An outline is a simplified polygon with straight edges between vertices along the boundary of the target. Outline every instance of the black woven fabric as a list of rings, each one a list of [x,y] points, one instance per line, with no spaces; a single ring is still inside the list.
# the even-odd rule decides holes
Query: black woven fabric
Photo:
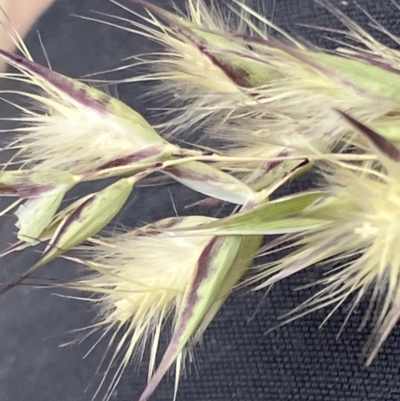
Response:
[[[181,380],[177,401],[313,401],[400,401],[400,366],[399,329],[395,329],[371,367],[363,367],[362,351],[370,333],[370,325],[362,332],[357,331],[367,305],[361,305],[347,324],[340,338],[335,339],[346,315],[346,310],[338,311],[322,329],[317,328],[328,312],[320,311],[270,332],[279,322],[279,317],[291,310],[309,297],[313,290],[294,291],[296,287],[314,280],[317,275],[312,270],[275,286],[269,294],[238,292],[230,298],[204,336],[203,343],[194,350],[195,362],[188,365],[187,377]],[[96,370],[107,347],[107,340],[102,341],[88,357],[83,359],[96,340],[94,335],[80,344],[57,347],[80,337],[68,331],[90,325],[96,315],[90,303],[51,295],[60,291],[22,286],[0,299],[0,401],[90,401],[105,369]],[[153,45],[142,38],[111,27],[76,18],[72,14],[96,17],[90,10],[128,16],[112,4],[104,0],[57,0],[28,36],[27,43],[37,61],[46,63],[35,30],[40,32],[53,69],[73,77],[78,77],[119,66],[122,58],[151,50]],[[274,22],[319,45],[334,46],[320,31],[294,25],[300,23],[340,28],[334,17],[311,0],[273,0],[265,7],[267,13],[274,13]],[[142,221],[151,221],[174,214],[169,191],[149,188],[141,191],[126,210],[121,222],[129,227]],[[131,364],[110,401],[135,401],[146,383],[146,362]],[[359,4],[395,33],[399,34],[398,19],[400,13],[389,0],[360,0]],[[110,88],[118,91],[119,97],[146,116],[151,103],[141,98],[147,87],[142,84],[127,84]],[[35,256],[30,252],[2,261],[2,280],[16,275],[19,270],[30,265]],[[40,275],[59,279],[67,279],[75,274],[73,266],[65,261],[58,261]],[[196,199],[196,194],[175,184],[170,190],[178,209]],[[368,22],[364,13],[350,1],[331,1],[339,8],[364,25]],[[154,401],[171,401],[173,396],[173,379],[166,378],[153,397]],[[13,220],[9,219],[0,228],[1,242],[4,246],[12,239]],[[10,115],[11,107],[1,104],[1,116]]]

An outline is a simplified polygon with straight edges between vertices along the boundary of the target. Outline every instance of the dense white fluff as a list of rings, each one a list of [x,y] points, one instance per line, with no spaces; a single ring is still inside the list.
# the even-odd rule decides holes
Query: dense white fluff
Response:
[[[209,222],[215,219],[199,216],[188,216],[190,217],[166,219],[131,232],[103,240],[102,244],[90,249],[91,259],[81,261],[98,272],[76,285],[79,288],[101,294],[98,300],[100,311],[100,327],[104,326],[107,331],[114,330],[122,335],[111,360],[110,367],[118,358],[120,351],[124,349],[118,368],[107,393],[110,394],[118,382],[121,375],[134,356],[141,358],[144,346],[149,339],[153,338],[149,371],[149,375],[153,373],[157,352],[159,335],[167,317],[176,315],[181,309],[185,293],[192,282],[199,257],[212,238],[208,236],[195,236],[185,237],[183,232],[181,236],[167,236],[164,231],[169,227],[182,228]],[[183,362],[180,357],[178,364]]]
[[[312,310],[328,306],[334,307],[329,316],[349,299],[353,304],[350,314],[365,295],[372,294],[371,306],[377,310],[376,328],[368,348],[368,363],[371,363],[383,342],[387,337],[400,317],[400,255],[398,249],[398,239],[400,235],[400,170],[391,168],[377,169],[375,164],[365,163],[361,166],[351,165],[342,165],[333,167],[327,176],[327,197],[321,205],[321,215],[328,223],[319,228],[303,231],[296,241],[291,240],[287,248],[292,249],[285,256],[276,261],[260,266],[260,272],[256,279],[267,280],[259,286],[261,288],[283,279],[293,274],[322,262],[333,267],[317,282],[324,287],[301,307],[300,311],[307,313]]]
[[[44,68],[30,60],[17,57],[3,51],[0,55],[21,72],[13,74],[0,74],[0,78],[16,80],[28,84],[35,93],[19,91],[15,93],[25,98],[24,100],[34,105],[18,106],[24,114],[17,120],[23,125],[13,130],[17,135],[8,148],[19,149],[14,161],[23,162],[25,168],[45,170],[67,170],[76,174],[80,174],[95,170],[137,154],[132,163],[152,156],[156,158],[163,154],[170,153],[176,148],[161,138],[143,117],[123,103],[98,90]]]

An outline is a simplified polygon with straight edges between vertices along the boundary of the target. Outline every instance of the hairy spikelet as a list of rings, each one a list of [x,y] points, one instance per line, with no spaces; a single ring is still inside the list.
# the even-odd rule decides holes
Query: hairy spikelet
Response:
[[[153,39],[165,46],[165,53],[156,57],[155,73],[138,79],[161,80],[159,91],[174,95],[183,106],[179,113],[179,105],[173,110],[180,115],[168,123],[168,128],[175,124],[181,132],[189,132],[205,123],[211,139],[223,139],[223,143],[241,147],[253,146],[258,147],[271,143],[302,150],[307,147],[307,139],[314,144],[325,136],[329,136],[331,142],[342,137],[348,128],[332,109],[352,110],[352,114],[366,122],[372,121],[385,126],[393,122],[393,115],[399,112],[399,98],[389,96],[382,90],[367,90],[355,79],[363,68],[373,82],[370,88],[386,79],[382,86],[390,87],[389,79],[399,79],[389,71],[381,76],[372,64],[365,63],[362,57],[363,51],[353,50],[353,61],[343,59],[343,50],[336,55],[325,54],[315,49],[309,49],[282,31],[290,43],[286,44],[268,36],[267,29],[271,22],[242,3],[236,3],[216,13],[214,8],[209,9],[202,1],[188,1],[187,8],[189,14],[181,19],[149,3],[135,0],[146,8],[151,16],[143,18],[148,25],[133,23],[133,30]],[[353,37],[359,35],[361,28],[345,19]],[[382,56],[396,54],[379,43]],[[232,14],[236,15],[237,24],[230,27]],[[326,148],[326,140],[319,147]]]
[[[150,3],[142,1],[132,1],[142,5],[148,9],[149,17],[141,16],[145,24],[132,21],[133,29],[128,29],[149,38],[162,45],[164,49],[163,54],[157,53],[144,60],[139,60],[138,64],[145,62],[152,65],[153,72],[138,79],[155,80],[160,82],[156,90],[159,95],[172,94],[175,101],[174,113],[180,109],[179,116],[175,119],[168,118],[171,133],[171,126],[183,132],[189,125],[191,129],[204,123],[209,124],[210,117],[214,115],[225,115],[242,103],[253,102],[233,77],[228,76],[224,70],[206,50],[207,43],[211,40],[218,47],[230,46],[234,49],[243,47],[228,40],[224,40],[222,36],[231,31],[245,33],[247,27],[237,18],[238,24],[237,29],[231,26],[232,17],[228,23],[225,13],[213,2],[210,9],[203,1],[195,1],[189,0],[187,4],[187,14],[179,12],[181,17],[165,11]],[[135,11],[125,8],[136,16]]]
[[[287,155],[308,159],[316,154],[328,154],[334,150],[355,146],[365,148],[365,141],[347,126],[334,109],[351,111],[352,115],[378,129],[386,137],[397,138],[397,116],[400,110],[400,99],[397,94],[400,82],[393,63],[397,53],[374,40],[357,25],[331,7],[332,12],[349,28],[347,35],[358,40],[360,48],[354,46],[349,53],[340,48],[332,54],[302,44],[244,3],[234,2],[224,6],[207,5],[202,1],[187,0],[186,13],[178,12],[178,16],[142,0],[131,0],[146,9],[148,15],[140,16],[143,22],[132,22],[132,27],[124,28],[156,41],[164,48],[164,52],[157,52],[147,60],[142,57],[131,65],[151,64],[154,72],[131,80],[154,80],[159,82],[155,93],[168,98],[173,106],[162,131],[167,135],[188,135],[201,128],[203,133],[202,139],[215,148],[223,149],[232,159],[221,162],[218,167],[239,174],[258,188],[264,187],[263,180],[254,181],[253,169],[264,173],[270,170],[270,163],[261,163],[259,157],[272,158]],[[367,60],[362,46],[369,46],[372,52],[379,48],[379,66],[372,60]],[[279,40],[267,34],[269,28],[274,28],[285,40]],[[235,159],[241,157],[255,160],[251,162]],[[124,7],[136,16],[136,12]]]
[[[125,350],[118,369],[107,394],[111,394],[121,375],[135,355],[140,362],[144,346],[149,339],[153,338],[149,373],[149,377],[153,373],[161,329],[169,316],[176,318],[182,308],[184,297],[195,273],[196,264],[204,248],[210,240],[210,236],[182,237],[164,237],[161,232],[168,227],[183,228],[212,221],[212,218],[192,216],[187,218],[171,218],[141,228],[137,230],[108,239],[103,239],[101,244],[90,250],[90,258],[81,261],[97,272],[77,284],[77,288],[101,294],[97,301],[100,309],[100,327],[104,327],[107,331],[114,330],[122,335],[111,362],[111,367],[121,350]]]
[[[9,149],[19,149],[14,162],[23,163],[25,168],[44,170],[66,170],[75,174],[82,174],[111,166],[153,157],[157,159],[163,154],[171,153],[175,148],[160,137],[148,123],[137,113],[121,102],[94,88],[56,73],[29,60],[2,51],[0,56],[20,71],[15,74],[1,74],[0,78],[16,80],[31,86],[38,93],[24,92],[13,92],[36,104],[35,108],[18,106],[25,114],[18,120],[25,125],[14,130],[18,137],[10,144]]]
[[[176,362],[175,394],[179,382],[179,378],[188,344],[197,342],[205,330],[250,264],[261,241],[261,236],[243,238],[234,236],[217,238],[211,235],[187,236],[185,230],[214,221],[216,219],[200,216],[164,219],[131,232],[106,239],[95,240],[90,249],[89,256],[74,260],[87,265],[94,273],[71,287],[101,295],[94,301],[100,305],[100,322],[95,324],[96,328],[104,327],[106,332],[115,331],[110,343],[115,342],[118,333],[120,338],[109,363],[109,368],[119,360],[119,364],[109,386],[106,397],[109,397],[130,361],[135,358],[140,363],[146,343],[152,337],[149,371],[149,382],[140,399],[144,401],[149,398],[169,368]],[[162,329],[168,317],[172,318],[172,338],[157,368],[155,368],[159,338]],[[171,229],[178,230],[179,234],[167,233]],[[120,351],[122,356],[118,358]]]
[[[370,308],[376,308],[377,315],[373,337],[367,348],[369,355],[366,363],[370,364],[383,343],[400,317],[399,303],[400,299],[400,256],[398,250],[400,207],[400,151],[377,134],[351,119],[355,127],[363,130],[367,137],[375,143],[380,162],[366,162],[359,165],[349,164],[331,165],[324,174],[327,195],[310,210],[303,212],[325,219],[327,224],[301,232],[297,239],[292,237],[286,247],[293,250],[279,260],[260,266],[261,272],[256,279],[267,279],[259,288],[272,284],[302,270],[321,263],[333,266],[319,283],[324,287],[316,295],[302,305],[300,309],[313,310],[328,306],[334,306],[328,317],[344,303],[351,299],[353,303],[350,314],[365,296],[371,294]]]

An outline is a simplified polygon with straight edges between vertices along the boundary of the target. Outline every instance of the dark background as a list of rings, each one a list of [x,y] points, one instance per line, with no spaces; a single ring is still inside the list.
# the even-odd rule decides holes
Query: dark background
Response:
[[[264,294],[241,291],[230,298],[204,336],[203,344],[195,349],[195,364],[190,365],[187,377],[182,379],[177,401],[257,401],[262,400],[297,401],[367,401],[400,400],[400,351],[399,347],[400,331],[395,329],[371,367],[363,367],[362,350],[370,332],[370,325],[362,332],[357,331],[366,305],[361,305],[345,328],[341,337],[335,339],[347,311],[341,310],[319,331],[318,327],[327,311],[320,311],[271,332],[281,315],[291,310],[310,295],[312,290],[295,291],[295,287],[313,280],[315,273],[310,271],[275,286],[264,300]],[[107,347],[107,341],[102,341],[88,357],[83,358],[97,339],[94,335],[80,344],[58,347],[80,337],[71,330],[87,326],[95,319],[95,312],[89,303],[54,295],[58,293],[72,295],[62,290],[34,288],[25,284],[0,299],[0,401],[90,401],[105,367],[96,370]],[[39,31],[54,70],[76,78],[92,73],[117,67],[125,57],[149,51],[155,47],[143,38],[111,27],[79,19],[71,14],[97,17],[91,10],[130,17],[106,0],[57,0],[25,39],[37,62],[46,63],[36,35]],[[272,2],[266,3],[265,12],[273,13],[275,22],[319,45],[332,46],[318,31],[301,27],[296,23],[340,27],[335,18],[313,1],[299,0],[277,0],[275,6]],[[117,223],[130,226],[172,215],[171,194],[179,209],[196,198],[196,194],[175,184],[170,190],[145,189],[138,192]],[[111,401],[135,401],[145,385],[147,365],[132,364],[112,397]],[[399,33],[398,20],[400,13],[389,0],[367,1],[359,0],[359,4],[395,33]],[[147,117],[152,103],[142,97],[147,88],[144,84],[113,85],[110,90]],[[30,251],[1,261],[2,281],[9,280],[29,266],[37,255]],[[60,260],[39,274],[50,279],[64,280],[79,274],[71,264]],[[359,22],[366,24],[366,17],[352,2],[331,1]],[[173,400],[173,380],[166,378],[152,399],[156,401]],[[1,219],[0,233],[1,243],[5,247],[12,239],[14,219]],[[0,116],[16,115],[9,106],[1,103]],[[133,71],[125,74],[112,74],[113,78],[137,73]],[[153,0],[158,4],[169,4]],[[120,2],[129,5],[129,1]]]

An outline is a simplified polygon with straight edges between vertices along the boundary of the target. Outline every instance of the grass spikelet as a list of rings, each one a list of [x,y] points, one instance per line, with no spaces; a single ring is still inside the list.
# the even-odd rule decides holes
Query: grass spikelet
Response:
[[[178,102],[173,110],[177,117],[168,119],[167,127],[176,126],[178,131],[187,133],[204,125],[210,141],[221,140],[224,147],[243,148],[244,153],[257,152],[262,148],[266,154],[271,153],[271,144],[304,152],[313,146],[324,152],[329,152],[346,135],[346,140],[357,141],[354,134],[348,136],[348,127],[333,110],[337,108],[351,112],[355,117],[377,129],[387,137],[397,137],[397,120],[400,104],[397,93],[400,82],[397,71],[393,66],[395,52],[374,40],[359,27],[331,8],[349,29],[349,36],[358,38],[362,45],[368,45],[372,50],[379,47],[381,60],[385,56],[393,68],[382,68],[383,60],[377,66],[373,59],[366,59],[362,49],[354,48],[351,56],[341,49],[331,54],[315,48],[308,48],[274,25],[268,19],[241,2],[233,2],[226,7],[208,8],[203,1],[187,1],[187,15],[181,13],[179,17],[143,0],[131,0],[142,6],[149,12],[149,17],[143,17],[145,24],[133,22],[132,31],[152,39],[164,46],[165,53],[155,55],[156,61],[150,60],[156,72],[135,79],[161,80],[159,90],[165,94],[174,93]],[[267,31],[270,26],[287,39],[285,43],[267,35]],[[232,14],[238,22],[231,26]]]
[[[108,392],[110,395],[121,375],[136,353],[139,359],[146,341],[153,337],[149,376],[153,373],[158,345],[159,334],[167,318],[171,316],[176,320],[184,301],[184,296],[195,273],[196,264],[205,246],[210,242],[211,236],[167,237],[161,233],[170,227],[183,228],[212,221],[212,218],[195,216],[184,218],[169,218],[125,234],[102,240],[103,245],[90,249],[90,258],[81,261],[97,272],[77,284],[77,288],[87,289],[88,291],[103,294],[98,300],[100,311],[101,324],[107,331],[113,329],[124,334],[116,349],[111,365],[119,352],[126,347],[127,351],[122,357],[121,364]]]
[[[25,125],[13,131],[18,134],[18,139],[11,144],[11,149],[19,149],[14,162],[22,162],[27,168],[45,170],[66,170],[75,174],[83,174],[100,169],[147,160],[158,160],[178,149],[161,138],[149,124],[137,113],[120,101],[96,89],[61,75],[22,57],[12,55],[4,51],[0,51],[0,55],[11,65],[19,70],[19,74],[1,74],[0,78],[13,79],[28,84],[39,93],[16,92],[36,105],[36,110],[26,107],[22,107],[24,115],[18,120]]]
[[[21,241],[35,245],[38,240],[50,240],[38,261],[23,275],[0,290],[0,294],[3,294],[21,283],[39,268],[97,234],[101,230],[119,213],[132,191],[134,186],[146,173],[142,173],[128,178],[123,178],[100,191],[79,199],[56,214],[55,213],[62,200],[62,196],[41,197],[26,203],[15,212],[19,220],[17,225],[20,229],[18,236]],[[24,244],[17,244],[17,250]]]
[[[349,299],[353,301],[352,312],[362,298],[371,293],[371,308],[375,307],[377,311],[373,336],[367,348],[368,353],[367,364],[371,363],[383,343],[400,317],[399,301],[400,287],[400,257],[398,251],[398,238],[400,234],[399,220],[400,216],[400,177],[399,172],[400,151],[377,133],[348,116],[343,114],[348,121],[367,138],[375,152],[379,155],[380,163],[365,162],[360,165],[346,164],[332,165],[325,174],[327,195],[314,206],[303,211],[304,216],[325,218],[327,224],[304,231],[290,246],[293,250],[286,256],[279,260],[260,267],[261,272],[256,279],[268,279],[257,288],[263,288],[311,266],[321,263],[335,265],[319,282],[323,287],[317,294],[299,308],[308,311],[329,306],[333,308],[328,317]]]
[[[169,134],[171,134],[171,123],[182,132],[190,125],[190,129],[209,120],[214,114],[225,115],[232,111],[238,104],[255,103],[246,91],[247,87],[258,86],[258,82],[264,82],[269,72],[268,66],[261,69],[256,61],[231,55],[226,57],[222,53],[218,54],[214,49],[227,49],[240,52],[245,51],[245,47],[226,37],[227,30],[239,30],[244,33],[247,27],[242,24],[239,17],[237,29],[233,29],[227,22],[223,11],[213,3],[211,10],[203,1],[187,1],[187,15],[176,15],[160,8],[150,2],[133,0],[132,3],[140,4],[148,11],[149,17],[140,16],[144,23],[132,22],[133,27],[127,29],[151,39],[163,46],[164,53],[137,60],[139,65],[146,63],[151,64],[154,69],[153,73],[140,77],[140,80],[155,80],[161,82],[155,91],[160,94],[175,94],[175,109],[182,109],[179,118],[175,119],[168,118]],[[136,12],[124,7],[129,12],[136,16]],[[235,14],[230,12],[231,17]]]
[[[107,332],[114,330],[116,334],[111,339],[112,344],[118,332],[122,336],[111,358],[110,367],[118,360],[119,353],[123,352],[118,367],[107,392],[106,399],[112,392],[128,364],[135,356],[139,361],[147,341],[152,337],[149,372],[149,381],[140,398],[141,401],[147,401],[174,362],[176,366],[175,395],[176,394],[185,354],[189,344],[197,342],[249,266],[261,242],[261,236],[242,237],[238,236],[218,237],[211,235],[185,235],[185,230],[214,221],[213,218],[201,216],[168,218],[124,234],[101,240],[99,245],[94,244],[90,249],[90,256],[74,260],[86,265],[95,272],[72,287],[102,295],[95,301],[99,304],[101,321],[95,327],[104,327]],[[172,337],[159,364],[155,369],[159,337],[164,324],[170,316],[172,320]]]
[[[196,264],[196,268],[190,284],[185,293],[184,302],[177,316],[171,339],[159,364],[150,379],[139,400],[146,401],[150,398],[173,363],[181,361],[183,353],[190,341],[197,342],[203,333],[214,318],[251,263],[262,241],[262,236],[239,236],[213,237],[203,250]],[[175,397],[177,392],[180,367],[178,362],[175,386]]]

